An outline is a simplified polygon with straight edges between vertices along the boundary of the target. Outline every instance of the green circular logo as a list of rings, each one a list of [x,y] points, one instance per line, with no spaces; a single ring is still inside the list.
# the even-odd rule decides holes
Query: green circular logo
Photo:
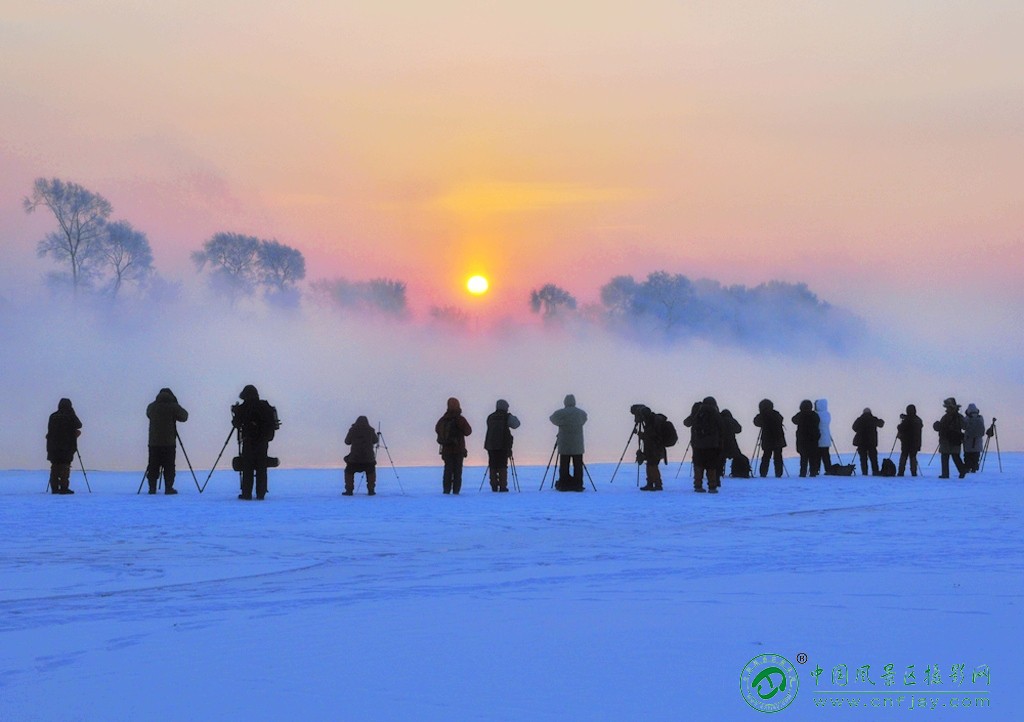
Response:
[[[746,664],[740,675],[740,692],[747,704],[754,709],[766,713],[778,712],[789,706],[796,697],[799,687],[799,680],[796,667],[783,656],[772,654],[763,654],[755,657]]]

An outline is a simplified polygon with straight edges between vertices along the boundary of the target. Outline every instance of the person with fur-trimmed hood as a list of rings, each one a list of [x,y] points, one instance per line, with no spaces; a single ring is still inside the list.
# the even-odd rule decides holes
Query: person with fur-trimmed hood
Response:
[[[800,404],[798,413],[791,418],[795,426],[796,447],[799,455],[800,463],[799,477],[806,477],[809,473],[811,477],[816,477],[819,469],[819,464],[815,462],[819,454],[820,433],[821,421],[820,417],[813,409],[813,404],[809,399],[805,399]]]
[[[238,431],[241,443],[239,460],[241,465],[241,490],[238,498],[244,500],[252,500],[255,486],[255,500],[263,500],[267,492],[267,478],[269,442],[273,439],[279,426],[276,411],[266,400],[261,399],[257,388],[250,384],[245,386],[239,395],[241,402],[232,406],[232,424]]]
[[[165,387],[160,390],[154,400],[147,406],[146,415],[149,420],[149,442],[148,447],[149,455],[146,473],[149,494],[156,494],[158,480],[162,469],[164,480],[164,495],[174,495],[178,493],[174,487],[177,438],[176,423],[187,422],[188,412],[180,405],[171,389]]]
[[[852,423],[852,429],[855,433],[853,443],[859,456],[862,475],[867,475],[869,462],[872,476],[877,476],[879,472],[877,449],[878,443],[878,428],[884,427],[884,420],[874,416],[869,408],[865,408],[862,414]]]
[[[784,471],[784,464],[782,451],[787,445],[784,428],[784,420],[781,414],[775,410],[773,402],[768,399],[763,399],[759,404],[759,412],[753,419],[754,425],[760,428],[760,443],[763,453],[759,469],[759,475],[763,478],[767,476],[770,462],[774,462],[774,471],[776,478],[782,478]]]
[[[949,478],[949,462],[951,457],[962,480],[965,476],[967,470],[960,456],[961,446],[964,436],[963,432],[965,420],[954,397],[949,397],[942,402],[945,412],[942,418],[933,424],[933,429],[938,432],[939,450],[941,462],[941,473],[939,478]]]
[[[981,456],[984,447],[984,438],[986,431],[984,420],[974,402],[968,404],[965,414],[963,456],[964,464],[969,472],[979,472]]]
[[[917,454],[921,451],[923,423],[917,412],[916,407],[913,403],[906,406],[905,414],[901,414],[901,420],[897,426],[897,437],[900,441],[901,451],[898,466],[897,476],[904,476],[908,461],[910,466],[911,475],[915,477],[918,475],[918,469]]]
[[[831,418],[827,399],[817,399],[814,403],[814,409],[820,418],[818,445],[818,455],[812,464],[816,474],[822,468],[825,475],[831,474],[833,469],[831,458],[832,435],[830,430]]]
[[[556,445],[559,456],[559,475],[554,488],[559,491],[584,491],[584,439],[583,428],[588,418],[587,413],[576,405],[576,400],[574,394],[567,394],[564,399],[564,407],[552,413],[549,419],[558,429]],[[570,476],[570,462],[573,470]]]
[[[81,433],[82,423],[75,413],[71,400],[67,398],[60,398],[56,411],[49,416],[46,438],[47,459],[51,464],[49,483],[52,494],[67,495],[75,493],[69,486],[71,465],[77,452],[77,439]]]
[[[493,492],[508,492],[508,470],[509,460],[512,456],[513,440],[511,430],[519,428],[520,420],[509,411],[509,403],[504,399],[497,399],[494,410],[486,419],[486,433],[484,443],[484,447],[488,454],[488,470],[490,485]]]
[[[461,406],[458,398],[450,397],[447,401],[446,413],[434,424],[440,454],[444,463],[443,480],[443,493],[457,495],[461,492],[463,463],[468,453],[465,440],[472,432],[471,426],[462,414]]]
[[[707,493],[717,493],[720,485],[720,464],[723,445],[723,423],[716,399],[709,395],[701,401],[693,405],[691,415],[684,420],[684,425],[691,429],[691,440],[693,467],[693,486],[695,492],[704,492],[703,479],[706,473],[708,484]]]
[[[375,448],[378,442],[378,435],[376,431],[370,424],[366,416],[360,415],[350,427],[344,440],[345,444],[351,446],[351,450],[344,458],[346,465],[344,471],[344,480],[345,488],[342,495],[349,496],[354,495],[354,482],[356,473],[366,473],[367,495],[371,496],[375,495],[376,470]]]

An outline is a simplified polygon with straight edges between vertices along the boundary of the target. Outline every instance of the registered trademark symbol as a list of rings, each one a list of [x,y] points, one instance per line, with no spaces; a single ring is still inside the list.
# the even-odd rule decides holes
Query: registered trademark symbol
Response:
[[[800,664],[806,664],[808,660],[808,654],[801,652],[796,655],[796,661]]]

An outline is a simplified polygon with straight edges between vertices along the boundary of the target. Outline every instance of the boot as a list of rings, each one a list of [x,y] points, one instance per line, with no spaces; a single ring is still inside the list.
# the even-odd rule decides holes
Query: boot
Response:
[[[165,483],[165,495],[177,495],[178,491],[173,487],[173,482]]]
[[[353,496],[354,493],[352,489],[346,488],[342,493],[342,495],[347,496]]]
[[[149,482],[148,487],[148,494],[153,495],[157,494],[157,486],[156,482]]]
[[[376,494],[375,489],[375,484],[372,484],[368,483],[367,488],[367,495],[369,496],[373,496]]]

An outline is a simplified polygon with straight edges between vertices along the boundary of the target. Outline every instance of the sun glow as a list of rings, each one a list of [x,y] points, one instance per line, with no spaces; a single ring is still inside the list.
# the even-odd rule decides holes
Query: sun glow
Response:
[[[487,292],[489,288],[489,282],[484,276],[476,275],[469,278],[466,284],[466,287],[469,292],[474,295],[481,295]]]

